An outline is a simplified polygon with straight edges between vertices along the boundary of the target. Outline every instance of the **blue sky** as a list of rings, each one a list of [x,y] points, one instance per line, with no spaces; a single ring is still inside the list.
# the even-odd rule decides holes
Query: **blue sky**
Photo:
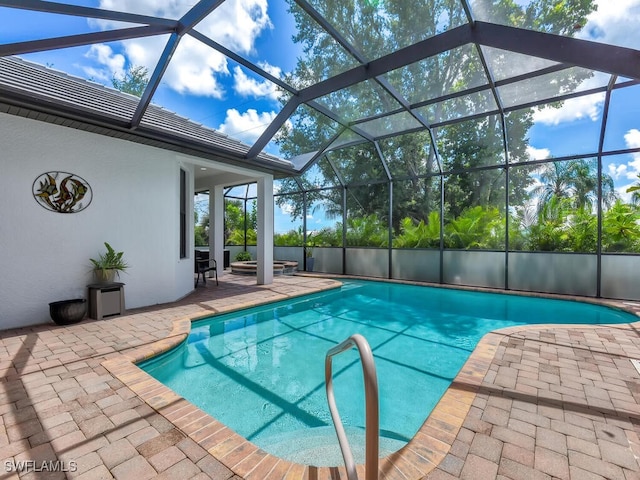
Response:
[[[274,85],[188,36],[181,42],[152,102],[189,118],[224,132],[249,144],[253,143],[280,110]],[[227,0],[196,29],[280,78],[293,69],[301,48],[290,41],[295,29],[285,0]],[[562,108],[545,108],[535,114],[536,123],[529,133],[531,158],[547,158],[595,150],[601,125],[604,95],[591,96],[566,102]],[[143,65],[151,72],[167,40],[165,36],[23,55],[23,58],[110,86],[112,76],[121,76],[130,65]],[[131,25],[116,25],[112,22],[0,8],[3,27],[0,33],[0,42],[5,43],[119,28]],[[598,8],[578,34],[580,38],[640,49],[640,0],[597,0]],[[613,93],[605,145],[606,149],[640,148],[640,86]],[[66,3],[106,8],[128,12],[178,18],[194,3],[190,0],[61,0]],[[626,188],[634,183],[640,170],[640,154],[611,157],[605,160],[604,171],[613,176],[619,193],[624,197]],[[608,77],[597,73],[580,88],[606,84]],[[532,0],[517,0],[517,4],[526,5]]]
[[[274,84],[259,77],[230,59],[187,36],[181,42],[152,102],[198,122],[213,127],[250,144],[257,138],[280,110]],[[295,65],[298,47],[292,43],[293,23],[284,1],[250,0],[227,1],[197,27],[199,31],[263,68],[276,77],[282,77],[284,72],[291,71]],[[151,73],[167,41],[167,35],[24,55],[23,58],[110,86],[113,75],[120,77],[130,65],[143,65]],[[88,20],[84,18],[0,8],[0,15],[9,28],[3,27],[0,37],[1,42],[32,40],[54,36],[84,33],[131,26],[100,20]],[[86,0],[67,3],[106,8],[134,13],[148,14],[177,18],[186,12],[193,2],[186,0],[170,2],[155,0]]]

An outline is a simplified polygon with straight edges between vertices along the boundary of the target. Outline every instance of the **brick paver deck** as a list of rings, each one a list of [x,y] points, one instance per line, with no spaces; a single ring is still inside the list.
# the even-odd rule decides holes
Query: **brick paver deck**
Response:
[[[268,455],[146,375],[132,363],[178,344],[189,331],[190,319],[337,286],[333,280],[307,276],[279,277],[269,286],[255,286],[255,278],[225,275],[217,288],[213,282],[174,304],[127,311],[125,316],[62,327],[51,324],[0,332],[0,462],[0,479],[24,478],[125,479],[313,479],[346,478],[344,468],[320,468],[297,465]],[[404,449],[380,461],[380,479],[570,479],[640,479],[640,375],[629,360],[640,359],[640,339],[636,324],[605,327],[515,327],[486,335],[416,436]],[[609,302],[617,306],[640,312],[640,304],[629,302]],[[24,473],[14,471],[22,464]]]

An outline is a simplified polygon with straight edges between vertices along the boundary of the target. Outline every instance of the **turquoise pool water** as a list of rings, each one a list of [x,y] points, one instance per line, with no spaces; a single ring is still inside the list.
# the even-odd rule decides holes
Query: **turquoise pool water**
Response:
[[[361,333],[370,343],[376,362],[380,395],[381,455],[397,450],[415,434],[485,333],[508,326],[541,323],[612,324],[634,322],[636,316],[605,307],[575,302],[371,281],[349,281],[340,289],[194,322],[188,340],[175,349],[140,365],[148,373],[264,450],[289,460],[316,465],[339,465],[341,460],[327,405],[324,384],[324,358],[328,349],[355,333]],[[363,379],[356,349],[334,358],[334,385],[337,403],[358,460],[362,458],[364,415]]]

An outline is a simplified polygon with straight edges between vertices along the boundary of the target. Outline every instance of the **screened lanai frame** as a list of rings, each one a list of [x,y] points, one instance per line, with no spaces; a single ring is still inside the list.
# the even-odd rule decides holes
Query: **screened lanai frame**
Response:
[[[353,45],[361,39],[331,18],[332,12],[323,12],[324,2],[291,1],[291,10],[304,17],[344,55],[344,68],[337,60],[330,70],[336,74],[307,86],[301,78],[278,78],[242,53],[237,53],[206,35],[199,29],[226,2],[218,0],[200,0],[178,18],[155,17],[135,12],[119,12],[85,6],[90,1],[65,2],[1,0],[0,7],[59,15],[98,19],[130,27],[0,44],[0,58],[92,44],[168,35],[164,48],[136,107],[118,127],[139,135],[151,134],[154,129],[143,121],[178,46],[188,37],[216,51],[286,92],[288,98],[275,118],[242,156],[248,163],[255,162],[287,120],[300,107],[305,105],[323,114],[341,129],[349,129],[371,141],[412,130],[435,128],[454,119],[429,118],[429,107],[462,98],[483,95],[493,103],[493,109],[459,112],[461,118],[493,111],[502,115],[511,108],[501,101],[501,91],[515,84],[576,67],[638,80],[637,50],[517,28],[494,14],[487,2],[452,1],[448,19],[440,20],[434,31],[422,35],[397,29],[398,49],[367,51],[367,41],[361,41],[363,52]],[[477,63],[477,81],[471,82],[470,87],[457,91],[449,89],[439,96],[412,95],[394,80],[394,74],[457,49],[466,49]],[[354,88],[377,89],[395,103],[382,111],[353,116],[343,114],[344,105],[332,109],[324,100],[330,95]],[[317,152],[301,152],[299,156],[285,158],[300,172],[332,145],[334,137],[317,146]],[[515,69],[497,65],[495,51],[511,52],[511,64],[516,57],[533,58],[534,69]],[[375,5],[381,18],[393,9],[384,7],[384,2],[357,1],[345,2],[358,14]],[[74,112],[95,121],[96,111],[75,105]],[[543,102],[549,98],[535,98],[530,101],[522,100],[518,106]],[[43,105],[43,99],[32,99],[34,106]],[[69,108],[61,103],[57,106],[62,114]],[[569,98],[577,93],[570,93],[555,99]],[[282,171],[281,165],[271,164],[271,168]],[[8,96],[9,90],[2,88],[3,97]],[[466,101],[468,107],[479,103]]]
[[[348,218],[347,198],[349,189],[394,183],[415,179],[436,179],[440,184],[441,201],[439,207],[441,221],[438,246],[431,252],[420,249],[404,249],[412,254],[412,262],[421,255],[430,255],[433,259],[433,252],[439,257],[435,264],[438,268],[437,275],[430,272],[420,273],[408,278],[394,265],[402,248],[395,247],[391,222],[387,225],[389,238],[388,247],[381,249],[388,266],[387,270],[362,265],[354,271],[349,271],[347,257],[352,255],[355,249],[347,243],[347,225],[343,224],[341,251],[342,255],[342,266],[336,268],[335,263],[325,271],[339,274],[352,273],[382,277],[429,281],[439,283],[461,283],[455,277],[447,276],[445,257],[456,249],[444,245],[444,221],[445,177],[449,175],[471,174],[482,172],[499,172],[507,184],[509,180],[509,171],[513,169],[538,169],[557,164],[566,164],[570,162],[585,162],[590,163],[600,179],[603,175],[602,166],[604,159],[637,152],[638,148],[604,151],[607,121],[613,93],[638,83],[626,81],[617,84],[614,76],[605,89],[590,93],[604,93],[604,106],[599,123],[598,134],[593,151],[577,154],[512,163],[508,162],[508,135],[504,134],[504,153],[499,162],[465,169],[437,171],[412,175],[394,175],[379,141],[373,141],[374,149],[385,173],[385,178],[346,182],[340,167],[331,159],[332,151],[327,152],[320,160],[330,166],[333,176],[330,183],[337,186],[315,185],[304,176],[291,177],[286,190],[281,190],[278,183],[274,192],[277,206],[279,197],[296,194],[306,199],[309,194],[338,189],[342,191],[342,218]],[[488,284],[481,277],[466,283],[470,284],[519,290],[550,291],[603,297],[603,275],[614,270],[623,270],[619,261],[632,261],[632,268],[637,267],[639,258],[637,254],[603,250],[603,203],[602,182],[598,181],[596,195],[597,241],[592,250],[585,252],[548,252],[524,251],[510,246],[509,229],[505,229],[504,245],[509,248],[481,249],[482,252],[460,252],[464,255],[476,255],[468,261],[477,261],[478,253],[490,255],[484,265],[504,279],[503,283],[495,282]],[[546,259],[536,263],[540,267],[543,262],[558,260],[561,268],[572,265],[566,272],[571,276],[578,270],[596,280],[593,286],[578,286],[574,289],[559,285],[557,281],[549,281],[549,287],[524,285],[522,278],[516,279],[512,288],[509,284],[510,258],[518,264],[529,253],[547,255]],[[307,223],[307,202],[304,203],[302,216],[304,237],[302,244],[307,244],[307,235],[310,229]],[[509,222],[510,196],[504,195],[505,222]],[[393,196],[389,195],[389,219],[393,218]],[[442,123],[441,127],[468,122],[469,118],[453,122]],[[610,286],[605,291],[606,296],[616,296],[615,289]],[[602,263],[603,253],[611,262],[603,267]],[[370,255],[361,263],[366,263],[371,260]],[[566,95],[565,99],[575,98]],[[298,248],[297,256],[302,255]]]
[[[201,27],[226,1],[202,0],[172,19],[135,12],[117,12],[91,7],[89,0],[53,2],[34,0],[0,0],[0,8],[129,23],[130,27],[0,43],[0,57],[25,56],[38,52],[163,35],[167,40],[141,99],[114,118],[110,111],[75,98],[72,103],[64,93],[54,99],[44,83],[24,87],[29,79],[0,81],[0,102],[11,107],[54,114],[56,118],[69,118],[90,126],[98,126],[142,140],[157,139],[170,146],[189,148],[190,152],[208,159],[258,168],[281,178],[302,176],[320,161],[329,165],[343,191],[375,184],[388,185],[389,220],[393,219],[393,182],[433,178],[440,184],[440,233],[438,282],[459,283],[455,276],[450,279],[444,265],[451,249],[444,246],[446,190],[445,179],[454,175],[481,176],[481,172],[504,171],[505,182],[522,168],[549,165],[549,159],[515,159],[504,127],[515,112],[554,102],[565,102],[591,95],[605,95],[597,149],[576,155],[572,152],[552,159],[556,162],[596,158],[598,174],[597,201],[598,232],[596,254],[597,288],[568,292],[602,295],[602,192],[603,164],[607,158],[637,153],[640,148],[606,148],[606,129],[612,95],[637,85],[640,80],[639,51],[620,45],[611,45],[570,37],[583,27],[578,23],[568,30],[549,33],[524,29],[520,25],[495,16],[495,1],[451,1],[449,16],[439,19],[432,32],[422,34],[414,29],[424,12],[416,10],[416,22],[408,27],[414,35],[399,37],[396,48],[375,48],[334,19],[333,12],[324,10],[325,2],[296,0],[293,6],[338,53],[326,67],[328,73],[314,81],[272,74],[255,60],[208,35]],[[253,74],[272,83],[288,95],[277,114],[255,142],[243,146],[218,137],[204,141],[200,131],[169,131],[150,120],[154,101],[175,53],[187,37],[220,53]],[[447,169],[438,140],[438,131],[482,119],[491,114],[502,127],[503,158],[458,169]],[[412,85],[424,87],[419,76],[410,76],[413,68],[427,69],[447,55],[473,59],[475,76],[464,83],[454,82],[437,92],[427,88],[407,88],[397,77],[411,77]],[[417,132],[425,132],[433,162],[424,170],[402,176],[385,155],[384,143],[395,137]],[[304,109],[331,126],[309,149],[291,149],[278,159],[270,149],[279,134]],[[357,145],[367,145],[370,159],[381,166],[367,182],[346,179],[337,158],[340,148],[358,149]],[[359,1],[343,2],[359,15],[377,9],[383,19],[398,2]],[[393,231],[388,227],[388,259],[373,275],[393,277],[398,261],[393,261]],[[370,92],[384,100],[385,106],[362,113],[357,110],[358,96]],[[562,85],[563,77],[597,74],[599,84]],[[509,274],[514,256],[505,247],[503,288],[515,288]],[[304,196],[313,191],[300,180],[295,180]],[[505,215],[509,215],[511,205],[508,193],[504,200]],[[345,272],[346,246],[344,234],[342,271]],[[462,279],[462,283],[483,284],[472,279]],[[509,245],[509,228],[505,229],[505,245]],[[345,193],[343,219],[347,218]],[[10,64],[0,63],[2,71]],[[26,23],[25,29],[37,30]],[[547,89],[558,81],[560,86]]]

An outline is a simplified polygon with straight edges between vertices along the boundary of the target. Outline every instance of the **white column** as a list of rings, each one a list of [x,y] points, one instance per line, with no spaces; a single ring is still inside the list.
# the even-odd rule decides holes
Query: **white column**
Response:
[[[219,277],[224,275],[224,190],[222,185],[215,185],[210,187],[209,192],[209,217],[210,221],[209,240],[209,246],[210,256],[213,255],[217,264],[217,272]]]
[[[258,216],[257,223],[257,284],[271,284],[273,281],[273,232],[274,216],[273,193],[273,176],[268,175],[257,180],[257,212]]]

